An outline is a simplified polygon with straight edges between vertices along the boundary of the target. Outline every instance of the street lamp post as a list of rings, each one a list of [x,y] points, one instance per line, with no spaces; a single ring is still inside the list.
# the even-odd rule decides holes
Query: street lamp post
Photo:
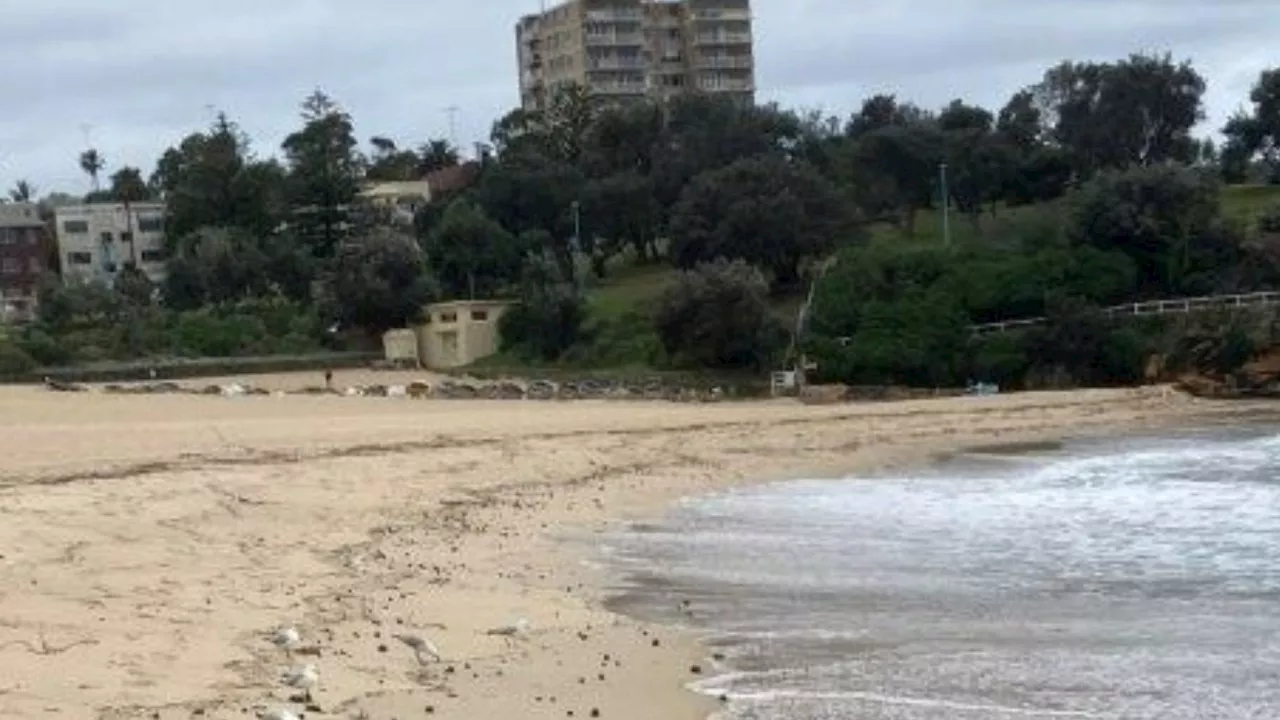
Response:
[[[944,245],[948,247],[951,245],[951,238],[949,218],[949,193],[947,177],[947,165],[945,162],[940,164],[940,176],[943,222]]]
[[[570,205],[573,218],[574,229],[572,241],[572,248],[575,253],[581,252],[580,231],[581,231],[580,202],[575,200]]]

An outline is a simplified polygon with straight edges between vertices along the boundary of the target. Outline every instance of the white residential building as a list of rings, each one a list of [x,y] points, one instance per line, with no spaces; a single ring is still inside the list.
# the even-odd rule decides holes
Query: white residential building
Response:
[[[141,202],[130,204],[128,213],[124,203],[98,203],[62,206],[55,209],[57,244],[63,280],[77,279],[112,283],[119,271],[130,265],[136,265],[154,282],[162,282],[166,273],[166,256],[163,231],[164,205],[160,203]]]

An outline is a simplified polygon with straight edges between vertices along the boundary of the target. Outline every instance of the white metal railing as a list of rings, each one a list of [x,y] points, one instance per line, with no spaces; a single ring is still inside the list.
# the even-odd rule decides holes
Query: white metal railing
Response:
[[[1105,315],[1112,318],[1125,317],[1155,316],[1169,314],[1188,314],[1201,311],[1253,307],[1262,307],[1280,305],[1280,292],[1266,291],[1261,292],[1148,301],[1114,306],[1103,309]],[[969,329],[975,334],[984,335],[1040,325],[1048,321],[1044,316],[974,325]]]

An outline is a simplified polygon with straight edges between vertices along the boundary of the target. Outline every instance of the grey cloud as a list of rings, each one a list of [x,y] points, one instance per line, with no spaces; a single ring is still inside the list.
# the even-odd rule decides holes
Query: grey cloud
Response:
[[[486,137],[491,121],[517,101],[512,25],[520,14],[536,10],[539,0],[371,0],[354,6],[334,0],[223,0],[209,5],[186,0],[0,0],[0,63],[10,70],[3,83],[10,99],[0,120],[0,188],[27,176],[43,189],[83,190],[86,184],[74,161],[83,144],[80,124],[92,124],[92,139],[114,167],[132,163],[149,171],[161,149],[209,121],[208,106],[227,110],[253,136],[259,153],[272,153],[297,121],[297,103],[314,87],[323,87],[353,113],[361,138],[381,133],[411,144],[448,133],[445,106],[458,106],[458,138],[463,144]],[[761,98],[846,113],[867,94],[887,90],[933,107],[957,96],[996,106],[1018,87],[1035,81],[1045,68],[1065,58],[1114,58],[1135,50],[1170,50],[1177,57],[1191,57],[1210,81],[1210,115],[1216,121],[1241,102],[1258,71],[1275,60],[1266,51],[1280,24],[1269,0],[890,0],[854,3],[847,0],[755,0]]]

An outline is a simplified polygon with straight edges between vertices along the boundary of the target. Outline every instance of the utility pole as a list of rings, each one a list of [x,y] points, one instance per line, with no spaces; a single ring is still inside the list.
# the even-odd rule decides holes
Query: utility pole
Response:
[[[570,208],[572,213],[574,227],[574,231],[572,244],[572,248],[575,253],[581,252],[581,244],[580,240],[581,222],[580,223],[581,209],[580,202],[575,200],[571,204]]]
[[[949,218],[949,193],[947,177],[947,165],[945,162],[940,164],[940,177],[943,223],[944,246],[949,247],[951,244],[951,236]]]

